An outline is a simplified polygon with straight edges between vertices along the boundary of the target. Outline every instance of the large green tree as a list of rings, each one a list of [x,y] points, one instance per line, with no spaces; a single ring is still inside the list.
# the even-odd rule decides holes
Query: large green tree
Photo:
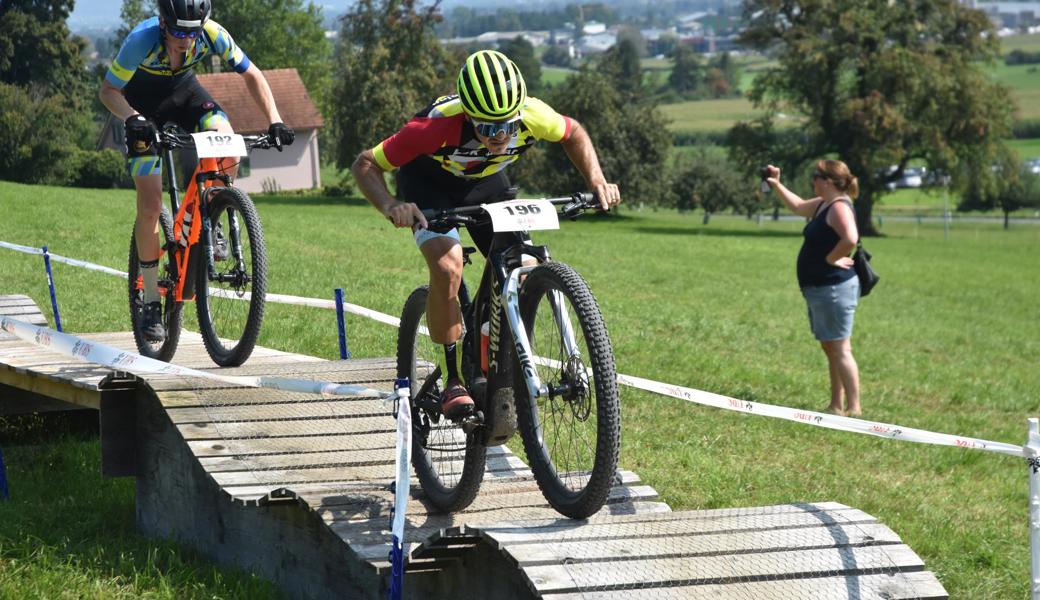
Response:
[[[639,51],[634,41],[629,38],[619,38],[615,44],[597,58],[597,70],[610,78],[619,92],[627,98],[640,97],[643,92],[643,73],[639,57]]]
[[[846,162],[859,179],[861,194],[855,210],[861,232],[876,233],[871,220],[873,207],[886,182],[896,179],[913,159],[925,162],[930,168],[957,174],[970,172],[984,178],[993,176],[990,169],[963,169],[964,163],[990,164],[999,152],[1002,138],[1009,132],[1011,100],[1007,89],[993,81],[982,67],[999,55],[999,43],[987,16],[954,0],[875,1],[843,0],[747,0],[743,11],[748,27],[741,36],[744,45],[774,54],[779,64],[757,77],[750,92],[753,103],[767,109],[768,116],[760,122],[738,124],[730,140],[753,147],[771,147],[803,164],[825,156],[834,156]],[[773,117],[780,110],[805,116],[796,148],[783,147],[792,142],[772,127]],[[771,154],[754,156],[738,147],[733,153],[746,159],[749,170],[771,160]]]
[[[668,77],[669,86],[681,95],[688,96],[692,95],[700,89],[704,80],[704,68],[698,55],[688,46],[679,44],[672,50],[673,67]]]
[[[360,0],[344,18],[334,66],[334,103],[332,111],[336,139],[337,163],[341,168],[349,166],[359,152],[374,145],[399,128],[413,115],[438,96],[453,93],[455,79],[462,60],[444,48],[433,35],[433,28],[439,17],[436,5],[421,9],[415,0]]]
[[[533,45],[521,35],[500,45],[500,51],[516,63],[522,74],[526,83],[529,93],[536,95],[542,91],[541,78],[541,64],[535,53]]]
[[[85,63],[80,54],[87,44],[86,40],[71,35],[66,22],[74,4],[73,0],[1,0],[0,5],[0,82],[26,87],[34,87],[48,92],[61,91],[75,97],[83,90],[86,83]]]
[[[996,173],[998,177],[990,178],[980,177],[973,173],[964,178],[967,183],[964,187],[961,201],[958,206],[958,210],[1002,210],[1004,217],[1004,228],[1008,229],[1010,225],[1010,213],[1023,208],[1040,208],[1040,176],[1033,173],[1029,165],[1021,163],[1013,152],[1009,151],[1001,154],[995,164],[986,166],[972,165],[973,168],[981,168]]]
[[[663,116],[651,103],[627,97],[619,92],[614,82],[602,73],[586,69],[569,76],[564,83],[549,88],[544,99],[557,111],[576,119],[584,126],[594,143],[607,180],[619,184],[626,205],[641,202],[653,205],[669,204],[671,196],[665,167],[672,142]],[[586,185],[580,174],[573,166],[560,144],[545,143],[520,159],[510,173],[523,188],[554,194],[567,194],[585,189]]]
[[[228,30],[236,42],[260,69],[295,68],[317,105],[326,109],[331,88],[331,77],[329,71],[332,46],[325,36],[321,9],[313,2],[301,0],[228,0],[215,3],[212,17]]]

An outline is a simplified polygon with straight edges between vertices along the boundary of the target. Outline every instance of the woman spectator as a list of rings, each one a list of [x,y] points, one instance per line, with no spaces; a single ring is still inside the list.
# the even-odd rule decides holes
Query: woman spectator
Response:
[[[780,169],[771,165],[764,170],[766,180],[792,212],[810,220],[803,230],[804,240],[797,259],[797,274],[799,285],[807,303],[810,327],[827,357],[831,384],[830,413],[857,417],[861,416],[859,376],[857,364],[852,353],[851,343],[854,315],[860,295],[860,285],[850,255],[858,242],[858,233],[851,201],[858,195],[858,184],[845,163],[837,160],[820,160],[816,164],[812,177],[813,198],[806,200],[791,191],[780,182]]]

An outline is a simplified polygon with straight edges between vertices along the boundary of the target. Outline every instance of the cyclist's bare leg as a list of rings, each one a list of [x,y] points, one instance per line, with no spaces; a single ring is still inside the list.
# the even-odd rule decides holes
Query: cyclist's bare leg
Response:
[[[162,188],[161,175],[134,176],[135,185],[137,192],[137,211],[134,229],[139,262],[143,264],[157,261],[160,255],[159,220],[162,208]],[[159,301],[160,296],[157,281],[157,266],[149,268],[142,267],[141,273],[144,285],[144,299],[146,303]]]
[[[236,177],[239,163],[241,159],[227,158],[220,161],[222,169],[233,179]],[[234,131],[230,123],[225,120],[221,119],[216,121],[214,125],[211,129],[220,133],[234,134]]]
[[[430,277],[430,287],[427,304],[427,322],[432,340],[439,344],[449,344],[458,340],[462,334],[462,319],[458,296],[462,278],[463,262],[462,246],[458,241],[449,237],[436,237],[425,242],[420,249],[427,263]]]

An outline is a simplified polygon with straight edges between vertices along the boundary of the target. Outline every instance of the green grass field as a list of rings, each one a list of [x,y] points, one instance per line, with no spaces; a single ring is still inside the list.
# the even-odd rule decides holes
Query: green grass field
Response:
[[[790,502],[837,501],[867,511],[895,530],[922,557],[955,598],[1022,598],[1029,590],[1028,483],[1023,461],[976,451],[895,442],[721,411],[623,388],[622,467],[638,472],[675,509],[757,506]],[[804,304],[793,277],[802,224],[716,217],[705,227],[698,216],[625,210],[613,218],[590,218],[535,237],[586,276],[607,318],[620,372],[756,401],[822,411],[828,400],[826,362],[807,328]],[[1036,297],[1040,294],[1040,265],[1029,258],[1040,248],[1040,226],[956,225],[945,242],[941,225],[885,222],[885,238],[867,240],[883,282],[858,310],[854,346],[862,375],[865,419],[1013,443],[1024,443],[1027,418],[1040,412]],[[8,465],[13,501],[0,504],[0,597],[261,597],[273,593],[254,578],[209,568],[188,551],[140,539],[133,531],[133,483],[99,479],[97,440],[39,434],[1,440]],[[331,299],[334,287],[345,287],[348,301],[396,315],[409,291],[425,281],[424,267],[408,233],[393,229],[365,203],[313,197],[257,197],[267,240],[271,292]],[[49,244],[52,252],[125,269],[134,192],[31,187],[0,182],[0,240],[34,246]],[[127,330],[124,284],[120,279],[59,264],[54,267],[64,326],[71,332]],[[337,356],[334,314],[325,310],[269,305],[260,344],[330,358]],[[50,306],[40,258],[0,249],[0,293],[27,293],[43,308]],[[391,356],[396,333],[392,327],[348,317],[349,346],[357,357]]]

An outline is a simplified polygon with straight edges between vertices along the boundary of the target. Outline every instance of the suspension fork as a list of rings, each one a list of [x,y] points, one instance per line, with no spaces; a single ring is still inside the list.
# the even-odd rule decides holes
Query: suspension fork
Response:
[[[501,303],[509,323],[517,356],[528,391],[531,398],[536,398],[548,395],[549,390],[541,381],[534,366],[530,342],[519,309],[519,277],[533,270],[536,266],[523,266],[513,269],[505,278],[501,293]]]

